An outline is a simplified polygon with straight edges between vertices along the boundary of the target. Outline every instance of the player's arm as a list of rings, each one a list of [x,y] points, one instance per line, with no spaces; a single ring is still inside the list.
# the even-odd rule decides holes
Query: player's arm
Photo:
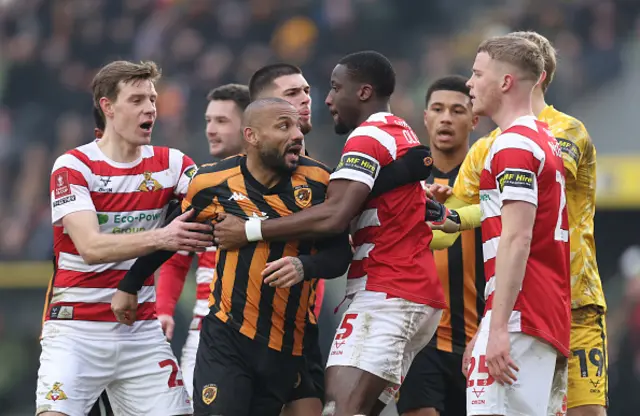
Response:
[[[212,236],[197,232],[211,230],[207,226],[198,224],[186,225],[184,221],[169,228],[160,230],[153,230],[130,234],[109,234],[100,232],[96,209],[92,201],[88,183],[92,175],[89,168],[72,155],[66,153],[55,162],[50,184],[52,207],[52,219],[54,226],[63,226],[73,242],[80,255],[87,264],[95,264],[125,261],[147,254],[159,249],[171,247],[193,250],[202,250],[211,244]]]
[[[500,136],[494,144],[494,155],[491,161],[491,170],[496,173],[496,179],[498,183],[502,229],[498,244],[488,244],[483,253],[488,260],[492,257],[492,251],[495,251],[495,284],[490,331],[506,331],[510,316],[523,283],[527,261],[529,255],[538,201],[537,173],[541,162],[534,156],[535,152],[544,155],[534,142],[512,133]],[[499,213],[486,212],[488,218]]]
[[[285,257],[272,262],[268,263],[262,273],[264,283],[273,287],[288,288],[304,280],[311,280],[315,278],[324,279],[332,279],[342,276],[347,270],[352,258],[352,253],[349,241],[349,235],[346,231],[338,235],[324,239],[316,243],[318,253],[311,255],[301,255],[297,257]]]
[[[412,147],[401,157],[381,169],[372,189],[370,194],[370,198],[374,198],[396,188],[412,183],[425,180],[431,175],[432,165],[431,153],[429,147],[421,145]]]
[[[396,150],[395,139],[380,129],[358,127],[350,136],[345,146],[340,162],[332,174],[328,188],[326,202],[289,216],[255,223],[259,229],[252,229],[251,220],[246,223],[248,235],[267,240],[281,240],[315,238],[338,234],[346,230],[350,222],[360,211],[370,194],[382,166],[392,163]],[[386,141],[368,134],[372,131],[377,135],[387,135]]]
[[[560,145],[562,153],[563,162],[566,174],[570,175],[577,180],[579,166],[584,163],[584,160],[595,160],[595,148],[591,139],[585,127],[577,120],[565,130],[560,131],[556,135],[556,139]]]
[[[347,270],[352,259],[352,254],[351,247],[349,243],[349,233],[345,231],[341,234],[323,239],[316,243],[317,253],[309,255],[302,255],[298,256],[302,263],[305,280],[310,280],[314,278],[331,279],[342,276]]]
[[[495,276],[496,286],[493,301],[491,327],[506,331],[510,316],[523,283],[527,260],[529,255],[534,222],[537,208],[533,203],[516,200],[505,200],[501,211],[502,219],[502,232],[496,255],[496,269]]]
[[[340,179],[331,181],[327,190],[327,198],[325,202],[314,206],[289,216],[260,222],[262,239],[267,240],[281,240],[302,239],[324,237],[341,233],[348,228],[350,222],[358,213],[369,195],[371,188],[362,182]]]

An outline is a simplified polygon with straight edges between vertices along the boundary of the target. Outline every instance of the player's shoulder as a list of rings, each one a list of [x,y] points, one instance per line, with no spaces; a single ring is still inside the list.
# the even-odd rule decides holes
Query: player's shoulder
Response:
[[[492,145],[495,141],[497,137],[501,134],[501,131],[498,127],[488,134],[479,138],[474,142],[469,151],[469,154],[475,155],[476,154],[484,154],[488,153]]]
[[[94,141],[81,145],[69,150],[57,157],[54,163],[52,171],[53,172],[62,168],[68,168],[80,171],[83,173],[87,172],[91,172],[94,161],[99,159],[99,150],[97,146],[97,143],[94,139]]]
[[[195,176],[224,174],[232,175],[241,173],[241,166],[244,160],[246,160],[246,155],[242,154],[231,156],[216,162],[201,164],[198,168]]]
[[[321,162],[307,156],[300,156],[298,166],[295,172],[297,174],[304,176],[307,180],[311,180],[325,184],[328,184],[332,170],[327,166]]]
[[[303,156],[301,155],[299,159],[299,166],[314,168],[325,172],[329,174],[330,174],[332,170],[326,165],[323,163],[308,156]]]
[[[374,146],[376,142],[385,147],[394,158],[401,143],[407,143],[407,137],[411,137],[415,136],[411,128],[405,120],[391,113],[383,112],[379,112],[371,115],[362,123],[350,133],[347,139],[347,144],[355,142],[360,143],[360,139],[365,138],[374,139],[363,144],[364,150],[370,146]],[[417,137],[415,137],[415,145],[419,144]]]
[[[246,159],[246,155],[236,155],[221,160],[217,162],[200,165],[192,176],[189,185],[189,192],[198,192],[205,189],[215,187],[222,184],[231,178],[238,175],[242,175],[241,165],[243,160]]]
[[[575,130],[586,131],[584,123],[575,117],[561,111],[551,106],[547,106],[540,115],[540,120],[546,123],[554,133],[558,130],[558,132]]]
[[[371,115],[352,132],[352,134],[360,129],[360,131],[365,131],[374,132],[378,130],[393,136],[397,133],[401,133],[402,129],[411,129],[408,123],[403,119],[391,113],[385,112],[379,112]]]
[[[491,153],[494,154],[506,149],[516,149],[530,151],[537,159],[545,159],[545,152],[542,147],[543,139],[552,140],[551,133],[546,128],[546,126],[533,116],[525,116],[519,118],[508,128],[496,137],[491,147]],[[547,130],[546,132],[541,131],[541,129]]]

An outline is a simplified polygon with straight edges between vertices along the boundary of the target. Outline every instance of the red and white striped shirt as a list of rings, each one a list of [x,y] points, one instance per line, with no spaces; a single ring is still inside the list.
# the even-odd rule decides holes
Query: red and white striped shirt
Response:
[[[89,265],[84,262],[62,224],[62,220],[66,215],[80,211],[91,211],[96,214],[101,233],[131,233],[154,229],[162,224],[170,199],[185,196],[190,178],[196,170],[193,161],[178,150],[162,147],[142,146],[140,159],[130,163],[121,163],[110,160],[105,156],[94,141],[74,149],[59,157],[54,164],[50,184],[54,238],[55,271],[48,296],[43,335],[65,331],[79,331],[85,334],[108,336],[112,334],[142,333],[160,327],[156,321],[154,277],[150,276],[138,294],[139,307],[136,321],[132,327],[118,324],[110,308],[111,299],[121,279],[136,259],[115,263]]]
[[[496,139],[492,145],[480,178],[480,203],[482,211],[482,231],[486,284],[485,295],[486,301],[485,320],[490,321],[494,290],[496,286],[496,257],[502,232],[501,209],[504,201],[523,201],[537,206],[530,250],[522,286],[509,320],[508,327],[510,332],[521,332],[544,339],[564,355],[569,354],[570,314],[570,281],[569,238],[565,191],[565,174],[560,145],[549,131],[547,125],[530,115],[518,119]]]
[[[432,253],[429,248],[432,237],[431,230],[424,220],[426,201],[424,191],[419,183],[413,183],[395,189],[366,202],[364,209],[354,221],[355,227],[352,231],[355,253],[348,273],[347,296],[362,290],[382,292],[392,296],[441,309],[446,307],[442,286],[438,277]],[[420,144],[416,135],[404,120],[389,113],[377,113],[372,115],[349,135],[344,147],[340,162],[330,180],[343,179],[365,183],[371,190],[381,168],[391,163],[411,148]]]

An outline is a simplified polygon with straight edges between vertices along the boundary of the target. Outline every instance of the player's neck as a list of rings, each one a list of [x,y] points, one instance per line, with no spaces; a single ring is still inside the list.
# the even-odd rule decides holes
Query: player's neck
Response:
[[[544,95],[541,88],[536,88],[533,93],[532,98],[532,108],[535,115],[539,117],[543,110],[547,107],[547,103],[545,101]]]
[[[462,164],[468,150],[468,144],[467,144],[458,148],[447,151],[443,151],[438,149],[434,146],[431,147],[431,151],[434,167],[443,173],[449,173],[457,167]]]
[[[385,102],[385,103],[376,102],[374,103],[372,102],[367,109],[363,112],[360,120],[358,120],[358,126],[364,122],[372,115],[377,113],[384,112],[390,113],[390,108],[389,103]]]
[[[135,161],[140,157],[141,151],[141,146],[131,144],[127,142],[119,135],[113,131],[107,130],[97,144],[100,149],[104,154],[107,157],[115,162],[122,163],[127,163]]]
[[[248,155],[246,161],[246,165],[247,169],[253,178],[261,184],[267,188],[271,188],[279,183],[281,179],[281,174],[276,171],[265,166],[259,159],[259,157],[252,155]]]
[[[516,119],[525,116],[533,116],[534,114],[531,103],[531,96],[525,96],[517,99],[515,96],[512,100],[504,100],[503,104],[497,112],[491,116],[492,119],[502,131],[503,131],[510,127]]]

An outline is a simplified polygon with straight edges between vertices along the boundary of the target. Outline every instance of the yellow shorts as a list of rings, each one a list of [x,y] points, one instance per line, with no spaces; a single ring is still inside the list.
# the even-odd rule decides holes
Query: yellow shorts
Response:
[[[595,405],[608,406],[608,367],[605,313],[602,308],[594,305],[589,305],[572,311],[572,319],[570,345],[571,351],[568,367],[568,408],[572,408],[587,405]]]

